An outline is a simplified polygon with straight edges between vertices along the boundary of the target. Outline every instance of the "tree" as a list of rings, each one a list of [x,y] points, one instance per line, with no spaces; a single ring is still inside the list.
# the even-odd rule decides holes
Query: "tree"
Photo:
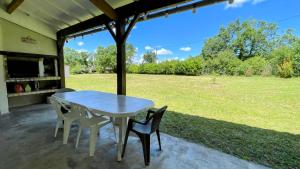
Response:
[[[65,49],[64,47],[64,56],[65,64],[70,65],[68,66],[73,66],[79,64],[86,67],[89,66],[89,58],[91,54],[92,53],[89,53],[85,51],[77,51],[77,50],[66,47]]]
[[[64,49],[64,60],[66,65],[73,66],[77,64],[79,60],[80,56],[79,52],[78,52],[74,49],[72,49],[67,47],[65,48]]]
[[[143,55],[143,59],[144,63],[156,63],[157,59],[156,53],[153,51],[148,51]]]
[[[226,50],[232,50],[239,59],[245,60],[251,57],[258,56],[267,56],[272,50],[275,46],[274,43],[278,42],[277,30],[277,26],[271,23],[267,23],[263,21],[250,20],[244,21],[242,24],[238,19],[236,21],[230,24],[226,27],[221,27],[219,33],[214,37],[210,38],[206,41],[202,50],[202,54],[204,58],[211,58],[216,57],[219,52]]]
[[[110,45],[106,47],[99,46],[96,51],[95,56],[95,66],[98,72],[116,72],[116,63],[117,49],[115,45]],[[126,44],[126,64],[129,65],[132,63],[132,59],[136,52],[136,50],[132,44]]]

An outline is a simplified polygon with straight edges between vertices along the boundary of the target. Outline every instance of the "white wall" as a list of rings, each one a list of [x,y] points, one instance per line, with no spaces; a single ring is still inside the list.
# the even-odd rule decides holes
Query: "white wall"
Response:
[[[8,107],[7,91],[6,87],[5,78],[4,68],[3,59],[4,57],[0,55],[0,111],[1,115],[4,114],[5,114],[9,112]]]
[[[57,55],[56,40],[53,39],[46,36],[30,30],[14,23],[8,21],[0,17],[0,51],[5,51],[18,52],[38,54]],[[1,114],[9,113],[8,102],[6,84],[6,79],[4,71],[4,62],[3,64],[4,57],[0,55],[0,108]],[[26,37],[29,36],[37,41],[35,44],[21,42],[21,37]]]
[[[7,93],[5,79],[3,59],[4,59],[3,56],[0,55],[0,114],[3,114],[8,113],[9,109],[8,111],[8,104]],[[1,39],[2,35],[2,28],[0,25],[0,49],[4,48],[3,47]]]
[[[0,29],[2,29],[2,33],[0,35],[0,43],[2,43],[1,47],[0,45],[0,50],[7,51],[18,52],[29,53],[44,54],[53,55],[57,55],[56,44],[56,40],[50,38],[40,34],[32,31],[28,29],[15,24],[4,19],[0,18]],[[21,39],[23,37],[27,37],[29,36],[37,42],[35,44],[27,43],[22,42]]]

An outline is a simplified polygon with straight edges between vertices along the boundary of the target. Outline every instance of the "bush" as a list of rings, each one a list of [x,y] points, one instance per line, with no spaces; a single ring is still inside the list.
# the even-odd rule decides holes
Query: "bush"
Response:
[[[293,71],[293,66],[291,60],[287,59],[283,61],[283,63],[278,65],[278,72],[279,76],[284,78],[288,78],[292,77],[294,72]]]
[[[82,65],[78,64],[75,65],[70,67],[70,73],[73,74],[81,74],[85,72],[84,69],[84,67]]]
[[[240,62],[242,63],[238,66],[237,67],[235,71],[236,73],[236,75],[245,75],[245,74],[247,70],[247,69],[251,66],[247,65],[248,64],[244,62]]]
[[[293,45],[292,57],[293,63],[294,75],[296,76],[300,76],[300,39],[298,39]]]
[[[165,61],[157,64],[155,63],[150,63],[139,65],[132,65],[128,66],[127,71],[130,73],[157,74],[166,74],[189,75],[214,74],[225,75],[240,75],[251,76],[256,75],[269,76],[273,74],[283,77],[300,76],[300,53],[298,53],[300,49],[296,50],[291,47],[281,47],[273,51],[268,57],[256,56],[243,61],[237,58],[235,54],[231,50],[227,50],[217,53],[216,57],[214,58],[203,59],[203,57],[193,57],[186,59],[188,60],[180,61],[179,60]],[[74,72],[78,73],[82,69],[78,68]],[[268,60],[264,59],[268,58]]]
[[[280,76],[282,76],[282,66],[287,66],[291,61],[291,69],[293,69],[289,71],[293,71],[293,76],[300,76],[300,51],[299,46],[295,45],[294,47],[283,46],[273,51],[271,55],[271,61],[272,65],[275,69],[274,70],[274,74],[276,74]],[[299,44],[300,46],[300,41]],[[296,44],[298,44],[297,42]],[[289,63],[286,63],[287,62]]]
[[[218,53],[216,58],[206,60],[205,69],[204,67],[204,72],[209,74],[214,73],[220,74],[223,75],[227,74],[228,75],[235,75],[236,73],[237,67],[243,62],[237,58],[233,52],[234,51],[228,50],[226,50]]]
[[[140,65],[140,73],[145,74],[156,74],[158,71],[157,72],[158,68],[158,64],[152,63],[146,63],[148,64],[144,64]]]
[[[278,72],[283,70],[279,70],[283,64],[286,60],[291,61],[292,59],[292,52],[291,48],[284,46],[279,48],[278,48],[274,50],[271,54],[271,58],[270,61],[274,70],[273,69],[273,74],[278,75],[280,76],[281,73]]]
[[[246,77],[250,77],[253,76],[253,69],[250,67],[248,67],[245,72],[246,73],[244,73]]]
[[[200,75],[202,73],[203,65],[203,59],[199,58],[200,57],[196,57],[194,58],[190,58],[184,61],[182,61],[178,62],[175,68],[175,74],[182,75]]]
[[[127,72],[130,73],[136,73],[134,74],[139,73],[140,73],[139,68],[139,66],[137,65],[131,64],[133,65],[129,65],[127,69]]]
[[[253,76],[254,75],[261,75],[264,69],[267,65],[267,61],[263,58],[259,56],[254,57],[250,58],[245,61],[244,61],[247,66],[248,66],[247,69],[252,69]]]
[[[293,72],[294,70],[294,76],[300,76],[300,53],[293,53],[292,60]]]
[[[164,69],[163,75],[164,74],[175,74],[175,71],[177,66],[179,62],[180,61],[173,60],[175,61],[168,61],[160,63],[162,68]]]
[[[264,68],[261,74],[261,75],[266,77],[267,76],[271,76],[273,71],[273,69],[271,65],[269,64],[267,64]]]

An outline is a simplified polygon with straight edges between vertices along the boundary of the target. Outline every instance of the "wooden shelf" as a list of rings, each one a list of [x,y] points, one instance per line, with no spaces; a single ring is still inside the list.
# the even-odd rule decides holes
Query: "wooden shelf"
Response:
[[[18,93],[8,93],[7,96],[10,97],[15,97],[20,96],[31,95],[38,94],[49,93],[53,93],[57,91],[57,89],[48,89],[46,90],[41,90],[28,92]]]
[[[0,51],[0,55],[4,55],[10,57],[23,57],[38,58],[59,58],[55,55],[50,55],[40,54],[24,53],[20,52],[4,51]]]
[[[22,82],[37,81],[46,81],[55,80],[59,80],[62,78],[60,77],[52,76],[54,77],[38,77],[22,78],[10,78],[6,80],[7,83],[14,82]]]

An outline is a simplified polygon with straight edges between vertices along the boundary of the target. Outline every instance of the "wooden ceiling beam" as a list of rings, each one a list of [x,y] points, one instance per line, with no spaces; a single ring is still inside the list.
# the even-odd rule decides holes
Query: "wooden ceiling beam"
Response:
[[[99,9],[107,16],[111,19],[114,20],[116,20],[118,16],[115,10],[104,0],[90,0],[90,2],[91,2]]]
[[[23,0],[13,0],[7,7],[6,11],[10,14],[11,14],[25,1]]]
[[[140,0],[132,3],[119,8],[115,10],[119,13],[126,13],[126,15],[122,15],[122,17],[129,17],[137,13],[140,13],[148,11],[153,10],[175,4],[185,2],[186,0]],[[113,20],[104,14],[101,15],[100,15],[82,22],[61,30],[56,33],[60,35],[61,36],[66,36],[77,33],[100,26],[106,23],[108,23],[112,21]],[[144,5],[142,4],[147,3]]]

